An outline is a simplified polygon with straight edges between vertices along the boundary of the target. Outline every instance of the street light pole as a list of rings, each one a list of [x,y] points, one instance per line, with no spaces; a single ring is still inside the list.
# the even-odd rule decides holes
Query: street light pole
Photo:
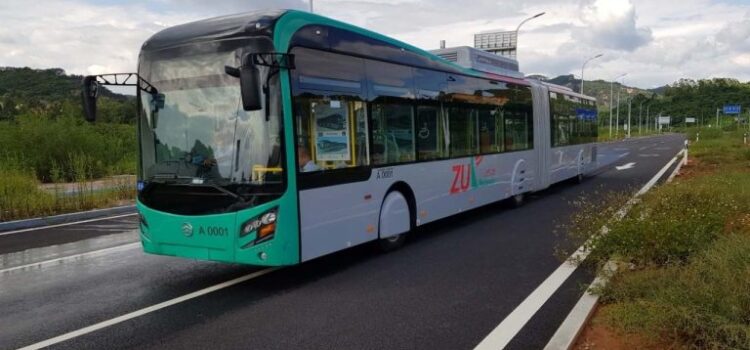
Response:
[[[518,33],[522,25],[531,20],[539,17],[545,14],[547,12],[542,12],[525,19],[520,23],[518,25],[515,31],[516,37],[516,55],[517,57],[518,47]]]
[[[620,98],[620,94],[622,85],[618,85],[618,94],[617,98],[616,115],[615,135],[615,137],[619,137],[619,116]]]
[[[612,80],[610,84],[610,100],[609,107],[610,105],[609,122],[609,137],[611,140],[612,136],[612,129],[613,125],[612,121],[613,109],[613,86],[614,82],[620,78],[625,76],[628,73],[624,73]]]
[[[594,56],[585,61],[582,66],[581,73],[581,83],[580,94],[583,95],[584,93],[584,69],[587,63],[594,59],[598,58],[603,56],[603,54],[598,54]]]
[[[628,110],[628,123],[627,138],[630,138],[631,136],[631,131],[632,127],[631,120],[631,113],[632,97],[629,97],[628,100],[629,107]]]
[[[639,107],[639,135],[643,134],[642,133],[642,129],[643,125],[642,120],[642,106],[645,101],[646,100],[644,100],[640,102]]]
[[[545,14],[547,12],[541,12],[522,21],[517,27],[515,31],[517,36],[517,34],[522,25],[531,20],[539,17]]]

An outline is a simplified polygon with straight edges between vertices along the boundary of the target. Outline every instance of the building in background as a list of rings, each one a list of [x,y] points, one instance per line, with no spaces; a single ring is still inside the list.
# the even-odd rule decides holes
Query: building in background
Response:
[[[496,31],[486,31],[474,35],[474,48],[486,51],[498,55],[514,59],[516,59],[517,47],[517,31]]]

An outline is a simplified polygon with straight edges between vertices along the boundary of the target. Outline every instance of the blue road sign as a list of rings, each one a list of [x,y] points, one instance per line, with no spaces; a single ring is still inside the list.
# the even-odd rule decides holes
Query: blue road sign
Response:
[[[723,114],[737,114],[739,115],[741,110],[741,106],[738,104],[734,104],[736,105],[724,105],[723,110]]]

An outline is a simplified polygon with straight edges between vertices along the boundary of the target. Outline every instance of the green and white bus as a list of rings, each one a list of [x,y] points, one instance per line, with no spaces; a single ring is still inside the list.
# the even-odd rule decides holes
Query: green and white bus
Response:
[[[96,87],[108,84],[137,86],[139,158],[137,204],[142,245],[147,253],[258,265],[293,265],[369,241],[379,241],[386,249],[397,247],[414,227],[510,197],[520,202],[524,194],[594,170],[596,162],[596,109],[594,99],[560,87],[469,68],[382,35],[310,13],[289,10],[241,14],[210,19],[164,29],[142,44],[137,73],[85,76],[83,86],[84,106],[88,120],[96,119]]]

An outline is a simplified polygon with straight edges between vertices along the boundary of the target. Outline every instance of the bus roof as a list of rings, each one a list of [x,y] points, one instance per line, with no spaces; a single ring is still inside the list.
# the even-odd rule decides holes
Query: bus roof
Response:
[[[273,36],[276,24],[284,19],[292,18],[314,24],[333,26],[337,28],[354,32],[399,48],[433,62],[432,66],[438,66],[444,71],[500,81],[510,82],[525,85],[531,85],[526,80],[478,71],[455,64],[427,51],[384,35],[366,29],[308,12],[293,10],[266,10],[216,17],[187,23],[168,28],[158,32],[148,39],[142,46],[143,51],[154,51],[194,43],[254,36]]]

